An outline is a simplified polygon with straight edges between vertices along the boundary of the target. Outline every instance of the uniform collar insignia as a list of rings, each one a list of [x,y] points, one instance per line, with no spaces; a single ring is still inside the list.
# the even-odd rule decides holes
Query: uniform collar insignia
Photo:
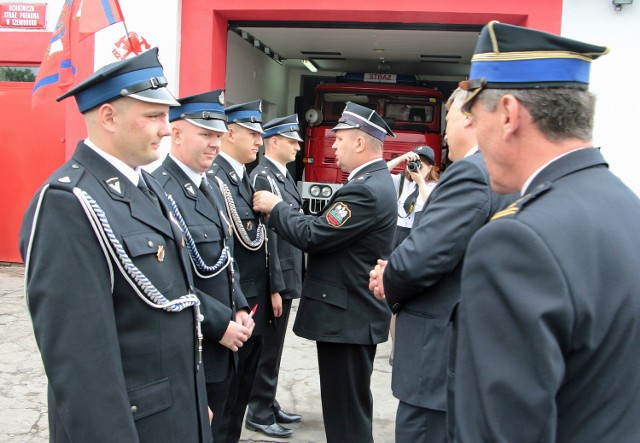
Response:
[[[189,182],[184,185],[184,186],[187,191],[191,196],[195,196],[196,194],[193,184],[190,182]]]
[[[119,179],[118,177],[113,177],[106,180],[107,185],[114,191],[119,195],[122,195],[122,192]]]
[[[71,181],[70,177],[69,176],[65,176],[58,179],[59,182],[64,183],[70,183]]]
[[[236,183],[239,182],[238,176],[237,175],[235,171],[231,171],[229,174],[230,176]]]

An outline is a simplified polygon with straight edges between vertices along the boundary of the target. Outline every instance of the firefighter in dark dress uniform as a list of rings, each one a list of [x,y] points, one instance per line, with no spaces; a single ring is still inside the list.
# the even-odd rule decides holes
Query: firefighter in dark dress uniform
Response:
[[[284,411],[276,399],[277,384],[280,364],[292,301],[300,297],[302,283],[303,263],[303,252],[280,237],[277,241],[277,253],[271,256],[272,260],[277,260],[285,288],[272,300],[274,305],[275,327],[270,329],[265,336],[261,358],[252,393],[247,414],[246,427],[276,437],[291,436],[294,432],[280,424],[300,422],[302,416]],[[302,140],[299,134],[299,126],[297,114],[274,119],[264,125],[265,134],[263,135],[265,154],[258,165],[251,173],[253,186],[257,190],[268,190],[278,195],[293,208],[297,210],[301,210],[302,200],[291,174],[286,167],[287,163],[294,161]],[[275,241],[275,233],[269,229],[268,234],[270,241]]]
[[[212,442],[207,409],[205,383],[199,349],[202,340],[200,302],[194,291],[189,260],[181,230],[174,222],[161,185],[140,167],[157,159],[161,139],[170,134],[167,118],[169,107],[178,104],[166,88],[166,82],[156,47],[135,57],[103,67],[59,99],[74,96],[85,121],[89,137],[79,143],[73,157],[49,178],[28,207],[20,233],[20,248],[25,262],[26,298],[49,384],[48,397],[50,440],[57,442]]]
[[[273,267],[279,264],[269,258],[271,249],[275,247],[274,242],[268,242],[261,214],[252,209],[253,188],[244,164],[254,162],[262,142],[263,129],[262,125],[261,100],[227,107],[226,111],[229,131],[224,134],[222,141],[222,151],[215,160],[211,169],[211,174],[222,193],[225,204],[229,212],[230,220],[234,232],[235,250],[234,257],[240,269],[240,284],[243,293],[251,309],[255,309],[255,327],[251,337],[239,351],[238,369],[232,380],[224,414],[220,440],[229,443],[236,443],[240,437],[244,417],[259,361],[264,336],[268,328],[273,327],[273,310],[271,300],[273,295],[284,289],[284,283],[276,277],[281,274]]]
[[[640,248],[640,199],[609,170],[601,151],[591,143],[595,98],[588,90],[590,63],[609,51],[605,48],[526,28],[492,22],[483,28],[473,57],[469,81],[460,85],[471,93],[465,105],[471,116],[490,176],[492,188],[500,193],[519,192],[522,197],[479,230],[469,243],[462,275],[461,298],[456,318],[457,344],[454,384],[453,423],[457,442],[605,442],[636,443],[640,435]]]
[[[188,238],[187,245],[190,254],[196,288],[202,291],[210,302],[205,312],[203,356],[209,408],[215,413],[211,423],[214,441],[219,434],[220,423],[230,383],[237,364],[237,351],[251,335],[250,325],[254,322],[249,318],[249,307],[239,286],[238,273],[233,259],[234,247],[230,218],[217,185],[211,186],[212,177],[207,178],[207,172],[220,150],[222,135],[227,132],[223,90],[219,89],[179,99],[181,106],[171,108],[169,118],[172,128],[170,152],[154,174],[175,205],[174,212]]]
[[[357,442],[372,443],[372,400],[370,382],[377,344],[388,340],[390,311],[385,302],[372,297],[368,290],[369,271],[373,266],[377,257],[387,257],[391,253],[397,218],[396,194],[388,167],[382,157],[384,139],[393,133],[382,118],[372,109],[348,102],[338,125],[332,129],[336,132],[335,150],[338,164],[343,171],[350,173],[348,182],[336,192],[319,216],[306,216],[268,191],[257,191],[254,201],[254,209],[270,214],[269,225],[278,235],[308,253],[308,265],[293,331],[301,337],[317,341],[317,346],[324,424],[328,443]]]

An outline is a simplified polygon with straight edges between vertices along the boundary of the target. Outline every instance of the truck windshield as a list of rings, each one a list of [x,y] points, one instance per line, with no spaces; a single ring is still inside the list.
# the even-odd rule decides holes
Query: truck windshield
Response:
[[[433,122],[436,106],[436,99],[431,97],[410,95],[399,95],[361,94],[334,92],[327,92],[322,95],[322,102],[319,106],[323,114],[323,118],[326,123],[332,123],[337,122],[341,115],[347,101],[357,103],[376,111],[393,127],[401,126],[407,123],[423,123],[427,124]]]

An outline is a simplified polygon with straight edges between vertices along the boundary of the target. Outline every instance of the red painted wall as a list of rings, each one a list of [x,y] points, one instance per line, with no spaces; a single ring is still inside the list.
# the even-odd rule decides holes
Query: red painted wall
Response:
[[[182,30],[199,30],[195,32],[183,32],[181,45],[180,84],[181,95],[188,95],[207,89],[224,85],[226,71],[227,21],[239,20],[300,21],[430,23],[457,24],[484,24],[493,20],[559,33],[561,28],[562,0],[523,0],[507,2],[503,0],[459,0],[455,2],[445,2],[441,0],[406,0],[402,2],[385,2],[366,0],[353,0],[347,3],[337,0],[326,0],[320,7],[317,3],[294,0],[265,1],[261,0],[236,0],[232,2],[205,2],[201,0],[182,0]]]
[[[34,83],[0,82],[0,109],[9,110],[0,121],[0,132],[3,136],[3,151],[0,163],[0,175],[4,184],[0,187],[0,207],[7,208],[0,219],[0,261],[11,262],[21,262],[18,246],[19,231],[25,210],[32,197],[43,182],[65,159],[65,145],[64,106],[58,103],[47,104],[31,110],[31,93]]]

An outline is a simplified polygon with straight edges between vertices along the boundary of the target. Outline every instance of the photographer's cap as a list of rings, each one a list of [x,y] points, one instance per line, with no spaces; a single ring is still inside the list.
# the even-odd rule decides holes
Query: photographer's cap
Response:
[[[134,57],[109,64],[101,68],[75,87],[56,100],[60,101],[71,96],[75,97],[80,112],[83,113],[97,106],[122,97],[129,97],[146,102],[175,106],[180,105],[166,87],[168,83],[164,75],[163,69],[158,58],[158,48],[155,47]]]
[[[413,152],[424,158],[429,164],[434,165],[436,164],[435,158],[435,154],[433,149],[427,145],[423,145],[416,148]]]
[[[336,126],[331,130],[334,132],[338,130],[351,129],[359,129],[384,142],[387,134],[392,137],[396,137],[383,118],[375,111],[369,108],[352,102],[347,102],[341,117]]]
[[[183,119],[197,126],[202,128],[219,132],[229,132],[226,123],[227,118],[224,109],[224,89],[217,89],[215,90],[178,99],[180,106],[171,108],[169,112],[169,123],[176,120]]]
[[[300,142],[303,141],[298,132],[300,129],[297,113],[289,116],[274,119],[268,122],[264,126],[264,131],[263,139],[278,135],[293,139]]]
[[[473,98],[484,89],[528,89],[551,88],[572,88],[584,90],[588,89],[591,61],[609,52],[607,47],[593,45],[537,30],[491,21],[481,31],[471,62],[471,68],[468,80],[458,83],[461,88],[470,92],[462,109],[468,111]]]
[[[255,101],[231,106],[225,110],[225,112],[229,123],[234,123],[261,134],[265,134],[261,124],[262,122],[262,108],[261,106],[262,100]]]

